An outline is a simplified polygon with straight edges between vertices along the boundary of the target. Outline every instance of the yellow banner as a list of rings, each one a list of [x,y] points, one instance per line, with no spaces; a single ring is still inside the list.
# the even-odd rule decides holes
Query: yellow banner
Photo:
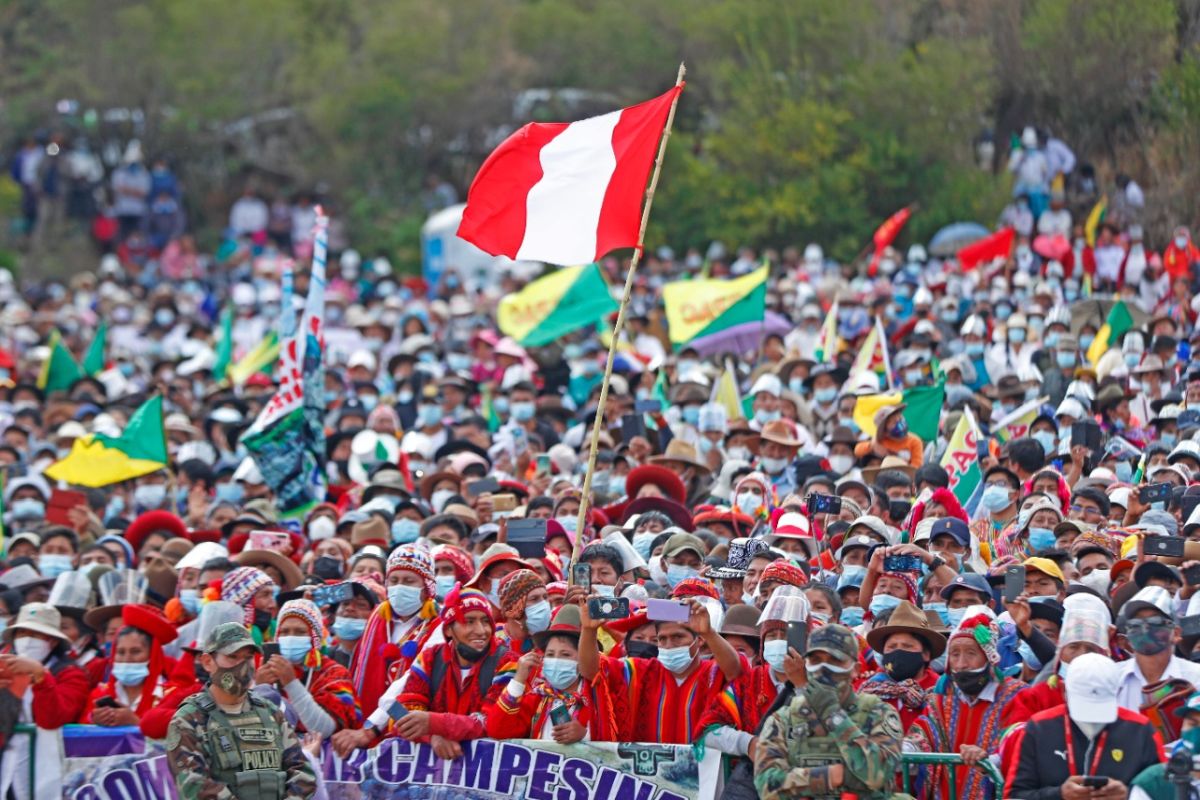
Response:
[[[504,334],[520,342],[554,310],[565,293],[575,282],[587,265],[562,268],[550,273],[530,283],[517,293],[503,297],[497,308],[497,324]]]
[[[732,306],[743,299],[752,291],[767,280],[769,267],[762,267],[744,276],[730,280],[718,279],[671,282],[663,286],[663,295],[671,342],[678,344],[692,340],[713,323]]]

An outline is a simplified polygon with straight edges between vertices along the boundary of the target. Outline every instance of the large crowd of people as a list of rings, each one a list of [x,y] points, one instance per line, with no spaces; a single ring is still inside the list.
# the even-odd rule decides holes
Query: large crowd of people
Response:
[[[294,259],[297,306],[307,290],[312,197],[278,210],[250,193],[236,202],[219,251],[196,254],[181,217],[159,240],[145,213],[175,195],[132,147],[112,177],[119,227],[97,270],[61,280],[0,272],[0,439],[4,544],[0,588],[0,794],[28,798],[27,765],[64,725],[137,726],[151,739],[166,739],[182,797],[221,796],[255,762],[242,736],[242,767],[204,759],[198,714],[284,727],[283,780],[253,796],[302,797],[320,791],[319,752],[345,756],[397,736],[453,760],[472,738],[691,744],[725,754],[725,792],[734,797],[1033,797],[1100,800],[1174,797],[1173,778],[1200,790],[1200,371],[1191,354],[1199,334],[1200,253],[1184,225],[1160,243],[1140,229],[1141,187],[1124,177],[1122,200],[1087,230],[1086,182],[1058,148],[1030,128],[1013,154],[1014,200],[999,223],[1015,228],[1013,252],[968,270],[920,245],[881,253],[873,268],[830,260],[818,245],[775,251],[646,252],[603,408],[597,408],[608,349],[591,325],[542,347],[525,348],[497,328],[495,304],[522,284],[508,271],[483,284],[449,266],[435,286],[337,244],[331,253],[324,319],[325,499],[296,517],[282,513],[262,469],[240,439],[279,384],[268,366],[236,382],[213,374],[224,345],[237,361],[277,328],[284,263]],[[671,345],[662,308],[662,285],[685,277],[743,275],[766,260],[771,266],[765,305],[792,324],[739,354]],[[98,489],[57,483],[42,473],[88,435],[119,436],[137,407],[160,394],[169,459],[164,468]],[[104,368],[50,392],[38,387],[56,335],[80,358],[103,322],[107,338]],[[979,489],[968,498],[942,458],[964,414],[978,424]],[[864,396],[942,385],[935,424],[913,425],[903,399],[858,415]],[[889,353],[882,371],[851,369],[863,342],[878,329]],[[587,514],[578,522],[593,420],[603,416]],[[716,390],[729,373],[744,399],[735,414]],[[1002,436],[1000,423],[1033,402],[1026,429]],[[627,263],[611,257],[600,265],[618,291]],[[542,520],[544,543],[515,534],[522,520]],[[13,176],[34,183],[46,164],[24,163]],[[38,727],[37,747],[12,732],[19,722]],[[1131,321],[1115,331],[1108,314],[1120,304]],[[231,343],[222,341],[222,310],[232,308]],[[953,753],[951,765],[905,755]],[[1186,754],[1180,779],[1167,760]]]

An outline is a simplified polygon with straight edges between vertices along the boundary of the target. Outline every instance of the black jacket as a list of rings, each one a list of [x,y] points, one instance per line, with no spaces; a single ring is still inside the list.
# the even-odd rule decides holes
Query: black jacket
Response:
[[[1013,746],[1015,750],[1005,780],[1004,796],[1026,800],[1056,800],[1061,797],[1061,785],[1073,774],[1090,774],[1117,779],[1128,787],[1141,771],[1163,760],[1161,739],[1146,717],[1124,708],[1118,709],[1118,719],[1107,726],[1095,741],[1099,743],[1104,736],[1103,747],[1094,771],[1090,769],[1096,756],[1089,740],[1075,723],[1069,723],[1073,740],[1074,770],[1069,769],[1064,724],[1068,711],[1065,704],[1033,716],[1017,736]]]

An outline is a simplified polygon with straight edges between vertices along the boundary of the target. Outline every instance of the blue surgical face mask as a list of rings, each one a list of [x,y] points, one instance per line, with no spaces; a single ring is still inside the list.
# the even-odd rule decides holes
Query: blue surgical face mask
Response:
[[[442,413],[440,407],[435,405],[418,405],[417,422],[418,427],[430,427],[439,424],[442,419]]]
[[[1011,502],[1009,489],[1003,486],[993,485],[987,485],[981,496],[981,502],[985,508],[994,513],[1001,511],[1009,506]]]
[[[511,415],[514,420],[520,422],[524,422],[533,418],[535,413],[536,407],[534,401],[519,401],[510,403]]]
[[[241,484],[233,481],[229,481],[215,485],[215,496],[218,501],[228,502],[236,505],[241,503],[244,498],[244,490]]]
[[[1054,451],[1056,446],[1056,437],[1054,433],[1046,430],[1034,431],[1031,435],[1041,445],[1044,452],[1047,456],[1051,455]]]
[[[180,603],[187,612],[193,616],[198,615],[201,606],[199,589],[182,589],[179,597]]]
[[[578,517],[573,515],[556,517],[556,521],[566,530],[568,534],[575,534],[577,531],[578,521]]]
[[[948,609],[947,614],[947,623],[951,630],[955,629],[963,619],[966,610],[965,606],[960,608]]]
[[[755,410],[755,420],[761,425],[766,425],[767,423],[775,421],[781,418],[781,414],[778,410],[774,411],[767,411],[763,409]]]
[[[13,501],[10,505],[10,509],[13,519],[24,521],[40,520],[44,518],[45,514],[45,505],[42,500],[35,498],[23,498]]]
[[[1177,441],[1177,435],[1174,433],[1164,432],[1159,435],[1159,441],[1168,447],[1173,448]]]
[[[1080,334],[1080,342],[1081,350],[1088,351],[1095,339],[1095,334]]]
[[[1033,651],[1031,646],[1027,642],[1022,640],[1018,645],[1018,652],[1023,662],[1032,669],[1036,671],[1040,671],[1043,665],[1037,658]]]
[[[578,662],[566,659],[546,657],[542,662],[541,673],[544,679],[555,689],[561,691],[566,689],[578,680]]]
[[[633,534],[631,545],[644,561],[650,558],[652,544],[658,534],[647,531]]]
[[[688,566],[677,564],[669,564],[667,571],[667,579],[669,586],[673,589],[681,582],[688,578],[698,577],[699,573],[698,570]]]
[[[304,636],[280,636],[277,640],[280,650],[280,654],[288,661],[293,664],[301,664],[312,648],[312,641],[310,637]]]
[[[1069,351],[1056,351],[1056,361],[1058,366],[1063,369],[1070,369],[1075,367],[1077,362],[1076,353]]]
[[[134,497],[135,505],[141,509],[157,509],[161,507],[166,498],[166,486],[163,484],[143,484],[135,488],[134,493]]]
[[[985,346],[983,342],[967,342],[964,347],[964,351],[970,358],[975,359],[983,357],[985,350]]]
[[[835,385],[834,387],[823,387],[814,390],[814,398],[819,404],[827,405],[833,402],[836,398],[838,394],[838,389]]]
[[[420,610],[423,604],[421,587],[397,585],[387,587],[387,596],[392,609],[401,617],[408,617]]]
[[[864,617],[864,610],[859,606],[851,606],[843,609],[840,619],[841,624],[850,627],[856,627],[862,624]]]
[[[38,568],[42,575],[47,578],[56,578],[60,575],[73,569],[72,559],[69,555],[53,554],[42,554],[38,556]]]
[[[399,517],[394,520],[391,527],[391,532],[393,544],[405,544],[415,542],[419,535],[421,524],[416,521],[406,517]]]
[[[436,596],[440,599],[444,599],[454,587],[457,582],[456,576],[452,574],[435,575]]]
[[[696,427],[699,423],[700,415],[700,410],[699,406],[692,405],[683,407],[682,412],[682,419],[685,423]]]
[[[1028,534],[1028,539],[1030,547],[1035,553],[1050,549],[1054,547],[1056,540],[1056,536],[1052,530],[1045,528],[1030,528]]]
[[[804,382],[802,378],[790,378],[788,382],[788,387],[791,392],[798,394],[803,394]]]
[[[925,603],[923,607],[924,611],[933,611],[937,613],[944,624],[949,625],[949,611],[947,605],[943,602],[934,602],[932,603]]]
[[[339,616],[335,618],[331,629],[333,634],[341,641],[350,642],[356,641],[360,639],[364,633],[367,621],[364,619],[357,619]]]
[[[531,634],[543,632],[549,627],[551,619],[551,610],[548,600],[543,600],[525,607],[525,623],[526,627]]]
[[[874,595],[869,605],[870,610],[873,615],[877,616],[887,610],[895,608],[900,603],[900,598],[889,595]]]
[[[141,685],[149,677],[149,662],[120,662],[112,664],[112,675],[120,685],[128,687]]]
[[[1132,475],[1133,471],[1132,466],[1128,461],[1118,461],[1113,469],[1118,481],[1125,483],[1129,483],[1132,479]]]
[[[763,644],[763,657],[773,671],[777,673],[784,673],[784,668],[783,663],[788,651],[787,641],[783,639],[778,639],[766,642]]]
[[[1015,343],[1023,343],[1026,339],[1026,330],[1023,328],[1013,328],[1007,331],[1009,341]]]
[[[677,675],[687,670],[694,660],[690,646],[683,646],[672,648],[659,648],[657,659],[671,672]]]
[[[1043,340],[1046,347],[1051,349],[1056,346],[1061,337],[1060,331],[1052,331],[1047,333],[1046,333]]]

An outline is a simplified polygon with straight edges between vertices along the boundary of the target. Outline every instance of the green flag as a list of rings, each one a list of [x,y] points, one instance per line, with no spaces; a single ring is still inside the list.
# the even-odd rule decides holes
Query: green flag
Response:
[[[225,379],[227,370],[232,360],[233,344],[232,336],[233,316],[233,308],[228,306],[222,312],[220,321],[221,327],[221,333],[217,344],[213,369],[213,376],[215,380],[220,381]]]
[[[103,371],[105,367],[105,356],[107,332],[107,325],[105,321],[101,320],[93,339],[85,355],[82,366],[85,374],[89,376],[93,376]]]
[[[68,349],[62,342],[60,333],[56,330],[52,335],[50,343],[50,353],[43,365],[37,383],[38,387],[47,393],[68,390],[73,383],[84,375],[80,366]]]
[[[903,401],[906,405],[903,415],[911,432],[915,434],[925,442],[931,442],[937,439],[939,421],[945,397],[944,381],[931,386],[917,386],[903,391]]]
[[[119,450],[130,458],[164,463],[168,461],[167,446],[163,418],[163,401],[161,395],[154,395],[134,412],[120,437],[113,437],[98,433],[94,434],[94,440],[108,446]]]

